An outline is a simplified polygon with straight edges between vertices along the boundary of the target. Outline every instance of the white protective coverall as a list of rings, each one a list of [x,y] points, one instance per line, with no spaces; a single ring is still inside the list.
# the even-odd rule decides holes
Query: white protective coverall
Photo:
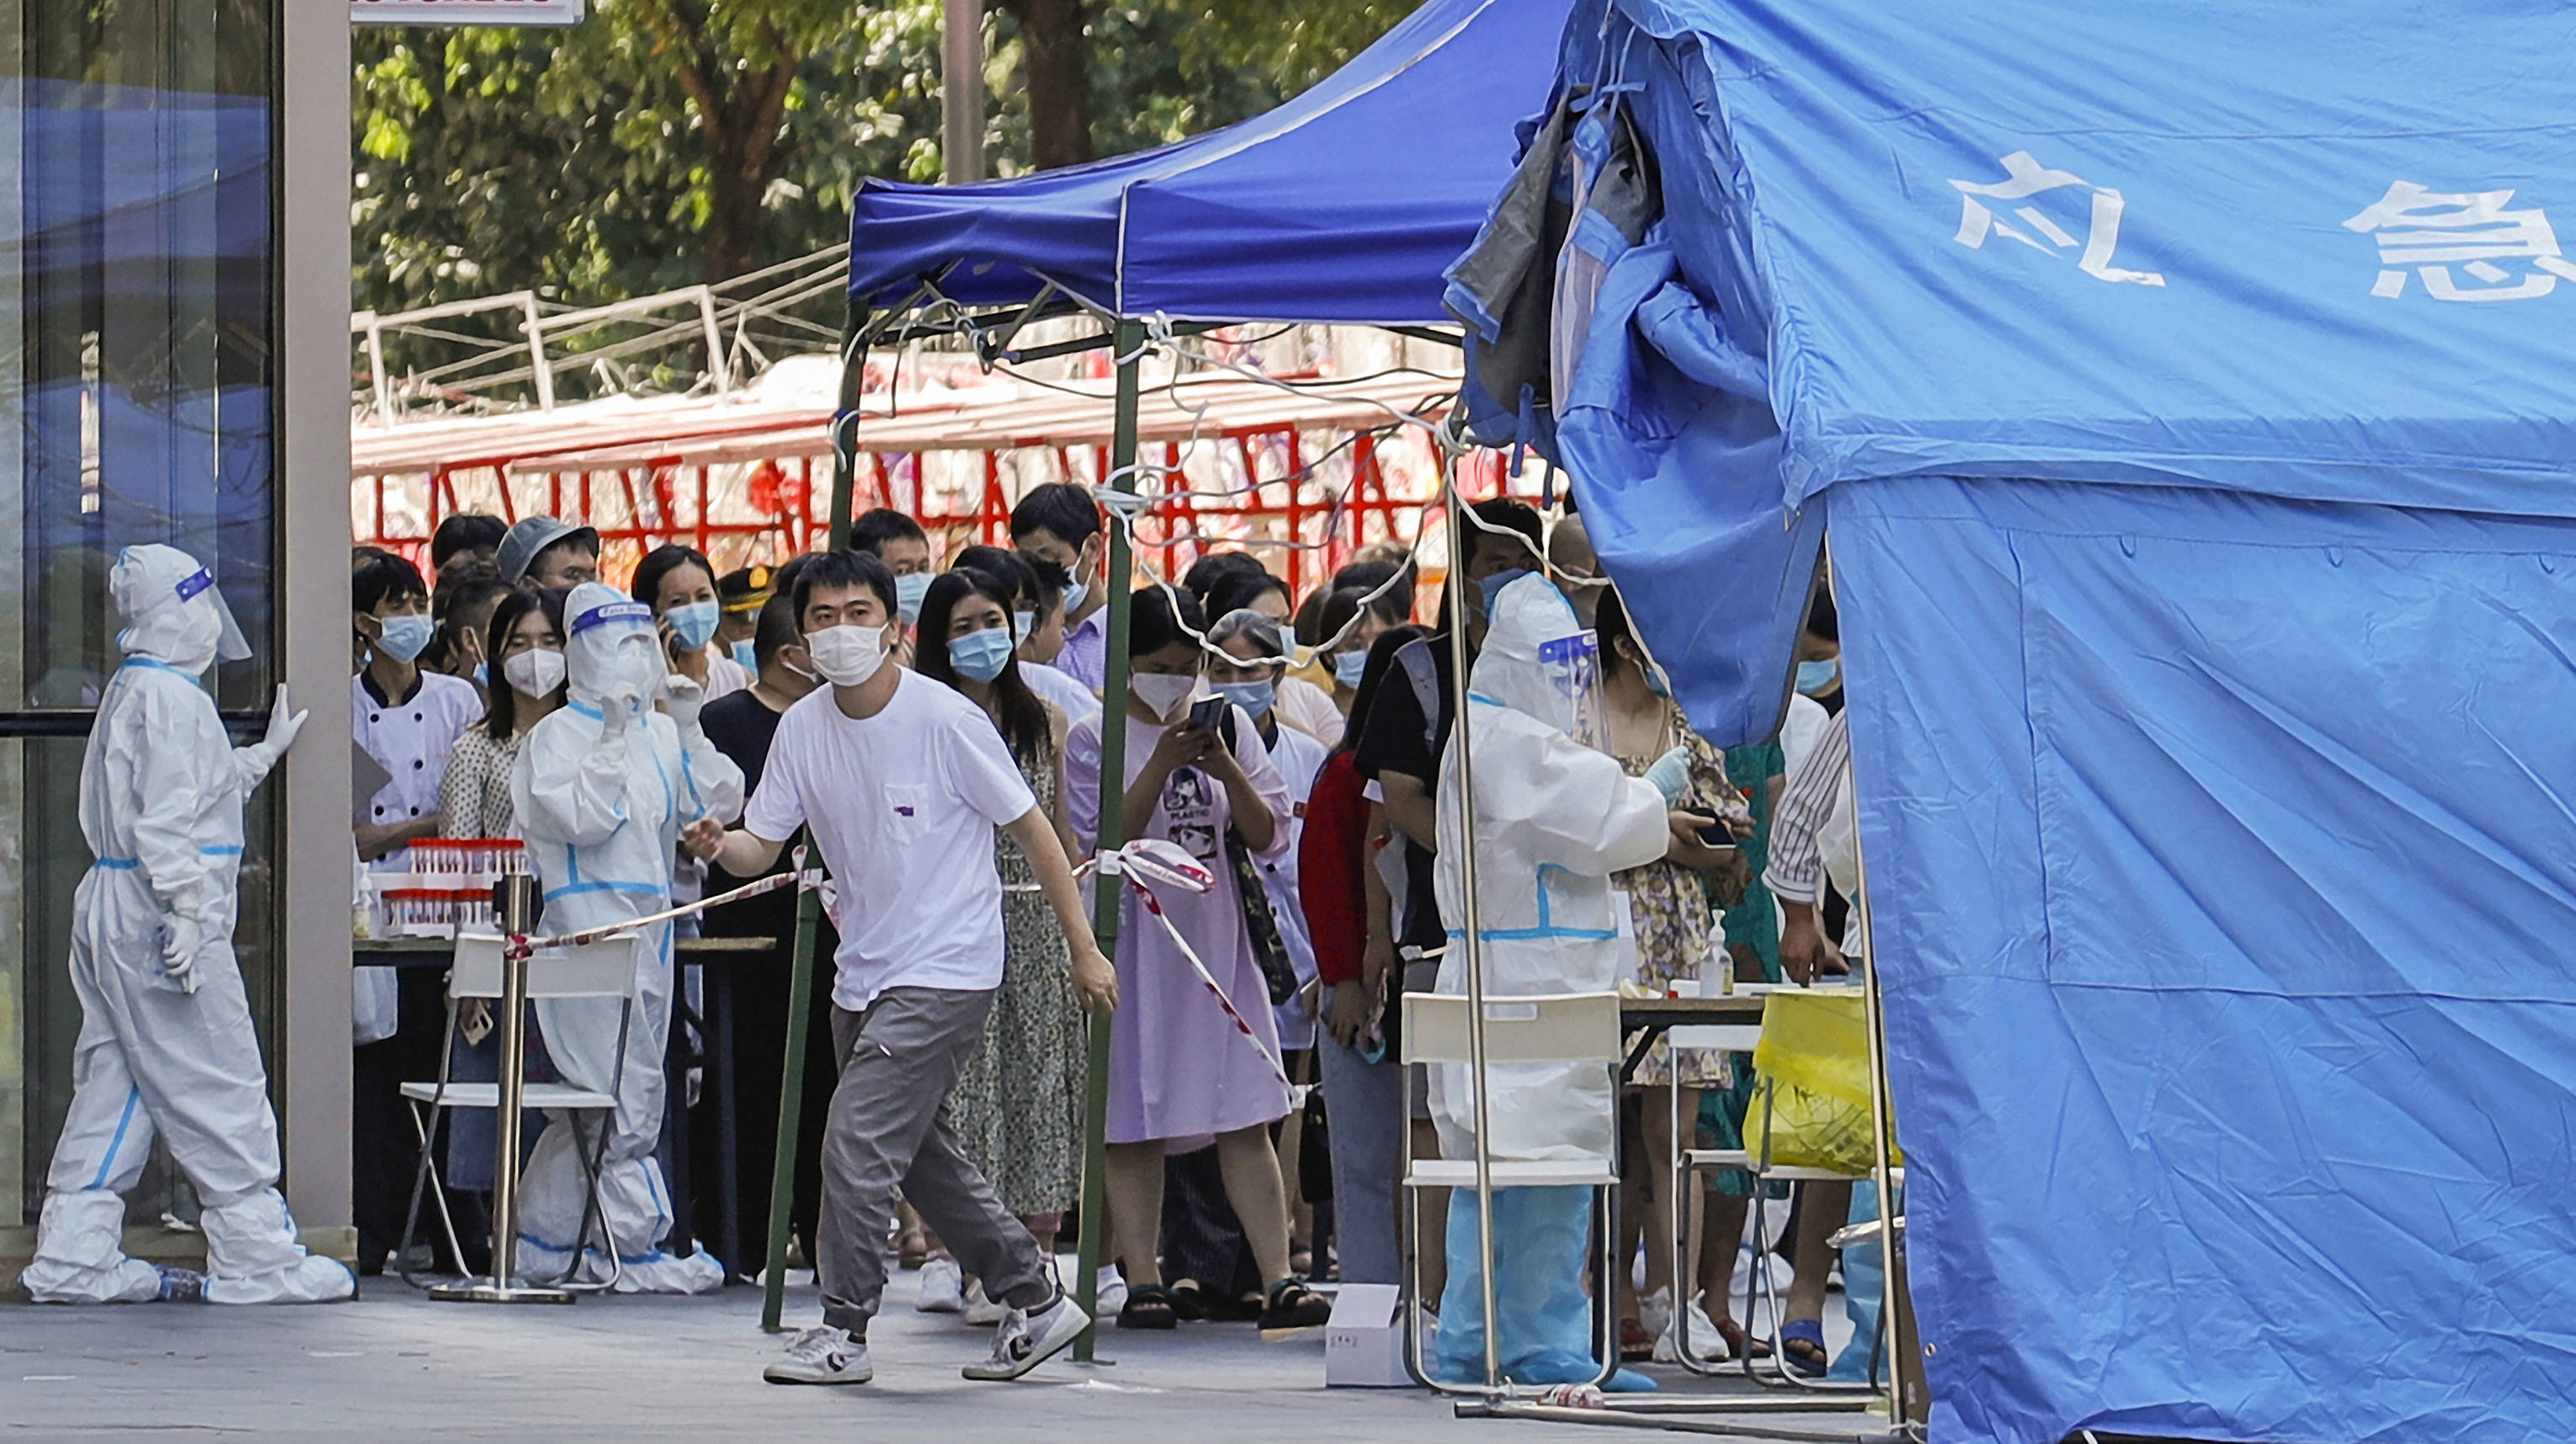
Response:
[[[184,552],[159,544],[125,548],[109,575],[111,599],[130,625],[118,637],[125,661],[108,684],[86,745],[77,810],[94,861],[75,892],[69,971],[85,1015],[74,1058],[75,1092],[51,1161],[35,1256],[19,1281],[40,1302],[134,1302],[162,1297],[164,1270],[122,1254],[123,1192],[138,1183],[157,1132],[200,1196],[208,1259],[204,1297],[222,1303],[306,1302],[351,1298],[356,1279],[342,1263],[308,1254],[279,1190],[280,1149],[258,1045],[232,945],[246,793],[269,772],[302,725],[280,687],[266,740],[235,749],[199,676],[218,659],[243,660],[250,653],[206,570]]]
[[[672,699],[684,722],[648,709],[666,687],[667,668],[650,607],[601,584],[574,587],[566,606],[568,703],[534,727],[512,774],[513,802],[544,897],[543,928],[549,935],[592,928],[667,910],[678,833],[699,818],[733,822],[744,802],[740,768],[711,745],[696,723],[693,700]],[[659,1247],[672,1222],[663,1172],[653,1154],[666,1111],[664,1060],[675,984],[671,925],[666,921],[646,928],[621,1067],[618,1049],[622,1007],[616,998],[542,999],[535,1005],[545,1047],[566,1082],[618,1096],[605,1145],[599,1188],[607,1242],[616,1249],[618,1292],[702,1292],[722,1285],[724,1267],[708,1253],[676,1258]],[[599,1148],[596,1114],[574,1129],[556,1114],[534,1147],[519,1193],[520,1256],[533,1274],[561,1274],[584,1244],[576,1281],[603,1281],[611,1274],[596,1231],[581,1239],[588,1197],[575,1134]]]
[[[1664,794],[1592,744],[1600,734],[1597,646],[1557,588],[1535,573],[1504,586],[1494,600],[1487,639],[1471,673],[1466,725],[1453,732],[1443,764],[1435,888],[1451,937],[1435,986],[1441,994],[1466,994],[1463,892],[1464,845],[1457,750],[1463,736],[1473,742],[1481,975],[1487,997],[1615,991],[1621,969],[1612,874],[1664,857],[1670,838]],[[1583,1288],[1590,1213],[1586,1188],[1507,1188],[1494,1194],[1496,1283],[1505,1376],[1524,1383],[1587,1382],[1594,1376],[1592,1304]],[[1607,1067],[1585,1064],[1491,1064],[1486,1082],[1493,1158],[1509,1160],[1609,1158],[1615,1149],[1616,1105]],[[1435,1367],[1443,1378],[1482,1380],[1484,1372],[1477,1210],[1471,1195],[1454,1198],[1449,1211],[1449,1272]],[[1436,1065],[1429,1070],[1430,1102],[1444,1157],[1473,1157],[1474,1083],[1466,1065]]]

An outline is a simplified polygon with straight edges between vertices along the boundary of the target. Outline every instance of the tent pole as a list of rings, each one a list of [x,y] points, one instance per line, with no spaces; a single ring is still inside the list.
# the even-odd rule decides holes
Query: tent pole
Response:
[[[1456,450],[1445,445],[1449,563],[1446,582],[1452,663],[1452,738],[1459,764],[1460,852],[1464,969],[1470,1006],[1469,1027],[1480,1273],[1486,1394],[1502,1393],[1495,1280],[1494,1211],[1481,948],[1482,936],[1478,900],[1477,823],[1468,700],[1471,656],[1467,641],[1470,613],[1467,599],[1465,502],[1456,485]]]
[[[1881,1306],[1890,1422],[1898,1428],[1928,1420],[1928,1399],[1924,1398],[1910,1309],[1910,1297],[1900,1235],[1895,1225],[1899,1210],[1892,1170],[1897,1149],[1884,1027],[1884,1006],[1873,934],[1865,854],[1857,825],[1854,840],[1865,1030],[1870,1081],[1873,1149],[1872,1184],[1877,1196],[1883,1284]],[[1830,534],[1825,541],[1830,592],[1833,574]]]
[[[1107,525],[1104,670],[1097,855],[1125,844],[1123,821],[1131,600],[1131,547],[1125,526],[1114,517]],[[1107,1253],[1105,1136],[1111,1019],[1094,1013],[1088,1021],[1089,1057],[1085,1105],[1085,1153],[1081,1195],[1079,1260],[1075,1299],[1096,1321],[1074,1344],[1076,1362],[1095,1362],[1098,1269]],[[1116,382],[1110,485],[1122,492],[1135,492],[1143,324],[1121,319],[1113,326]],[[1123,883],[1105,872],[1094,875],[1094,931],[1101,952],[1114,960],[1117,948]]]
[[[800,887],[789,983],[789,1011],[765,1253],[764,1294],[761,1328],[766,1332],[781,1332],[786,1253],[801,1122],[803,1079],[808,1062],[805,1045],[820,908],[818,894]],[[845,322],[839,416],[834,419],[830,546],[835,550],[847,545],[856,463],[855,430],[864,381],[864,348],[860,338],[860,310],[853,304]]]

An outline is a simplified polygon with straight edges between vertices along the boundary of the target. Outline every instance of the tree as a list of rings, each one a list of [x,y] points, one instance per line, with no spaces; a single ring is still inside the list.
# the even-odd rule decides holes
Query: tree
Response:
[[[822,0],[598,0],[591,17],[570,30],[360,28],[355,38],[357,302],[383,312],[520,289],[588,304],[731,277],[845,240],[852,195],[869,175],[933,181],[939,174],[940,0],[891,0],[862,9]],[[990,0],[988,156],[998,176],[1159,144],[1260,112],[1314,82],[1411,8],[1362,0]],[[506,339],[511,322],[467,320],[455,329]]]

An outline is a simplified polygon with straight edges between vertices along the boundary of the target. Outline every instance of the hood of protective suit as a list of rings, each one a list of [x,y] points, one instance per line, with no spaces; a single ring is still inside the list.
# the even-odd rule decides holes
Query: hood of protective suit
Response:
[[[639,705],[650,705],[668,671],[651,608],[602,583],[582,583],[571,590],[564,607],[568,636],[565,650],[569,693],[572,699],[596,710],[610,694],[630,689]]]
[[[1504,586],[1496,597],[1485,643],[1469,675],[1473,692],[1592,747],[1599,747],[1604,739],[1598,643],[1560,591],[1544,575],[1533,573]]]
[[[119,649],[128,656],[158,662],[191,675],[201,674],[217,660],[238,661],[250,657],[248,646],[207,569],[187,553],[162,544],[144,544],[123,549],[109,575],[110,599],[129,624],[118,636]]]

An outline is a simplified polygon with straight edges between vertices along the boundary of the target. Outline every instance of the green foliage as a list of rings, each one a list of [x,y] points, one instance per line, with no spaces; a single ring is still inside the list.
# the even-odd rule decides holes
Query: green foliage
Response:
[[[823,0],[595,0],[592,16],[569,30],[358,28],[355,34],[356,304],[385,312],[522,288],[587,305],[682,286],[807,254],[845,238],[851,197],[863,176],[938,179],[940,0],[888,0],[862,8]],[[1411,8],[1409,0],[1124,0],[1095,10],[1087,30],[1094,147],[1104,155],[1155,145],[1261,112],[1327,74]],[[988,163],[996,175],[1025,171],[1031,144],[1015,22],[998,11],[987,17]],[[760,85],[774,73],[790,73],[770,131],[759,128]],[[506,335],[510,321],[466,319],[456,331]]]

